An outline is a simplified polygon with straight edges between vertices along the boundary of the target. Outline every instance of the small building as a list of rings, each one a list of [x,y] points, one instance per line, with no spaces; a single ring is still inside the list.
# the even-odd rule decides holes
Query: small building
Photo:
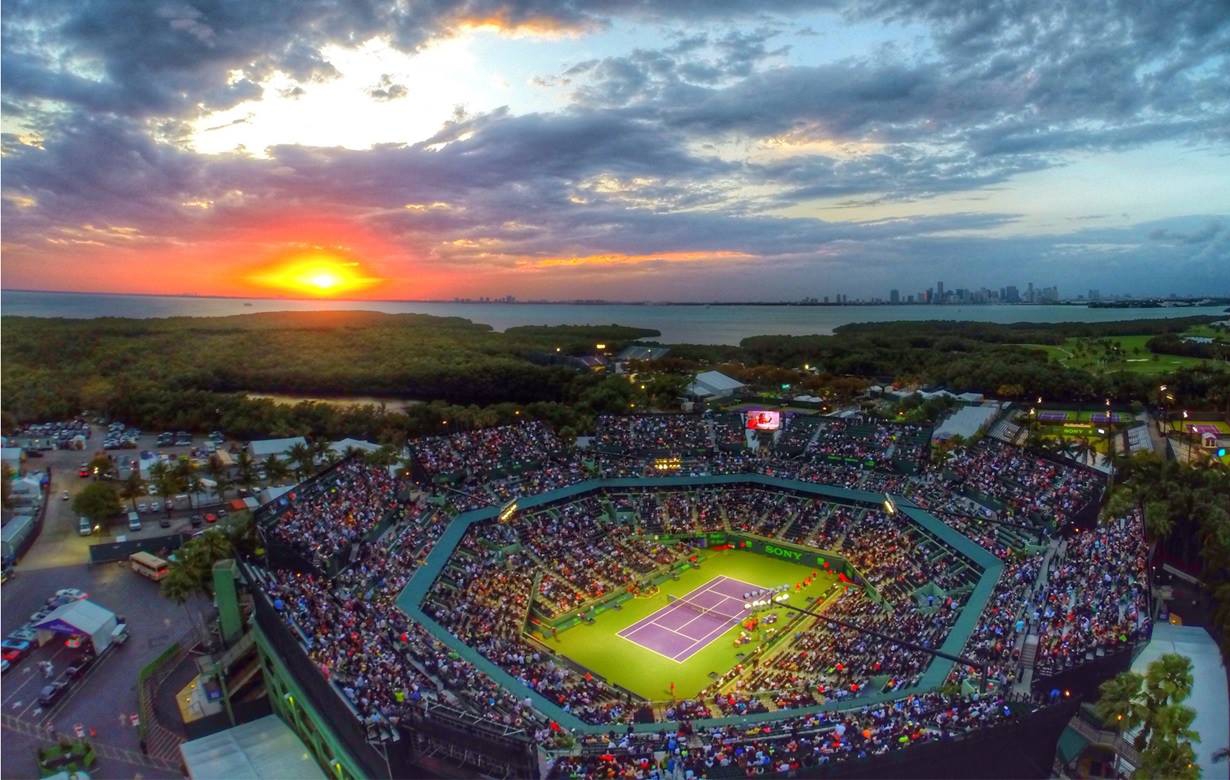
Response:
[[[346,438],[331,443],[328,448],[340,457],[344,457],[351,451],[358,451],[364,453],[370,453],[375,452],[381,449],[380,445],[368,441],[351,438]]]
[[[17,475],[21,473],[23,458],[23,450],[19,447],[5,447],[0,449],[0,461],[11,470],[12,474]]]
[[[249,454],[256,461],[263,461],[272,455],[282,460],[288,459],[288,452],[293,448],[301,445],[306,446],[307,442],[303,436],[261,440],[254,440],[248,443]]]
[[[707,371],[697,375],[685,390],[685,394],[690,397],[705,400],[712,400],[730,397],[742,392],[746,387],[746,385],[718,371]]]
[[[325,780],[326,775],[297,735],[276,714],[267,716],[181,744],[179,749],[190,780],[278,780],[282,778],[300,778],[304,780]]]

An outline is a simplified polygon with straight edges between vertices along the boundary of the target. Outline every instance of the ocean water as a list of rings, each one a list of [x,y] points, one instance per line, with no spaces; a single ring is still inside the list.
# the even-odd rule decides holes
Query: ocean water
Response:
[[[658,330],[662,343],[737,344],[744,338],[757,335],[792,335],[831,334],[836,327],[855,322],[958,320],[1000,323],[1106,322],[1118,320],[1224,314],[1226,306],[1158,308],[1096,309],[1072,305],[1002,305],[960,306],[890,305],[868,306],[805,306],[613,304],[488,304],[443,302],[253,299],[5,291],[0,291],[0,315],[81,318],[110,317],[213,317],[277,311],[358,310],[462,317],[501,330],[520,325],[597,325],[616,324]]]

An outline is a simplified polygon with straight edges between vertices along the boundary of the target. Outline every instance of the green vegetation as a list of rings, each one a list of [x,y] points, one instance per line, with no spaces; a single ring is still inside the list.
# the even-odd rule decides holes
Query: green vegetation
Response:
[[[632,365],[633,377],[605,376],[568,363],[568,357],[592,354],[600,343],[608,354],[654,332],[618,326],[524,326],[501,333],[463,319],[361,312],[290,312],[217,318],[67,320],[5,317],[2,370],[4,423],[65,418],[88,410],[150,429],[222,430],[239,437],[314,435],[325,438],[359,436],[397,447],[410,437],[513,422],[521,418],[545,419],[567,438],[589,429],[596,414],[672,408],[692,373],[714,367],[750,385],[771,404],[801,393],[819,396],[827,402],[849,402],[874,382],[910,387],[932,385],[1014,399],[1043,396],[1049,401],[1137,401],[1151,398],[1163,380],[1186,406],[1230,410],[1230,369],[1221,361],[1187,356],[1153,355],[1148,348],[1212,321],[1209,317],[1056,325],[920,322],[847,325],[831,336],[756,336],[737,346],[673,345],[666,358]],[[403,408],[306,401],[292,405],[247,396],[251,393],[332,397],[355,396],[421,401]],[[881,412],[913,421],[932,420],[939,410],[920,404]],[[1094,344],[1111,344],[1125,359],[1103,363]],[[1080,360],[1067,360],[1057,351],[1081,341]],[[1138,349],[1149,358],[1135,363]]]
[[[92,482],[76,495],[71,502],[72,509],[78,515],[88,517],[94,524],[105,523],[112,517],[119,514],[122,510],[122,506],[118,492],[113,485],[105,482]]]
[[[1109,516],[1120,516],[1135,506],[1143,510],[1147,536],[1158,542],[1167,559],[1198,564],[1201,579],[1212,595],[1214,634],[1224,653],[1230,650],[1230,472],[1216,462],[1207,467],[1190,467],[1149,455],[1138,455],[1128,459],[1117,459],[1116,485],[1104,511]]]
[[[2,382],[5,422],[68,418],[86,409],[152,429],[223,430],[242,437],[317,433],[330,437],[361,435],[395,445],[407,436],[511,422],[521,413],[577,430],[594,414],[647,405],[651,396],[623,380],[601,377],[562,363],[568,356],[590,354],[601,341],[609,351],[656,332],[617,326],[516,328],[503,335],[463,319],[361,312],[311,312],[249,315],[223,318],[113,319],[84,320],[4,318]],[[331,395],[352,394],[431,400],[394,414],[373,404],[339,409],[320,402],[288,406],[244,397],[247,392]]]
[[[1199,735],[1190,728],[1196,712],[1181,703],[1189,696],[1193,684],[1192,667],[1189,659],[1179,654],[1164,654],[1150,663],[1144,676],[1128,670],[1100,685],[1100,697],[1094,707],[1095,714],[1112,729],[1122,734],[1139,728],[1134,738],[1134,745],[1141,753],[1142,763],[1135,776],[1144,778],[1199,778],[1199,768],[1194,766],[1195,754],[1191,743],[1200,741]]]

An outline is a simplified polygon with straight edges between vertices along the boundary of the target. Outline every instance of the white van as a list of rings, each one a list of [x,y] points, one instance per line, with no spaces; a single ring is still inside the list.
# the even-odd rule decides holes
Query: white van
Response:
[[[142,523],[138,512],[130,511],[128,514],[128,526],[130,531],[139,531],[142,527]]]

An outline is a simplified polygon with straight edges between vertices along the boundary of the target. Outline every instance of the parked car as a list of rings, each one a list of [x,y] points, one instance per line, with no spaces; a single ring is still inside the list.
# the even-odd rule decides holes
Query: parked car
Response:
[[[34,647],[31,642],[23,640],[9,639],[5,639],[0,644],[0,648],[3,652],[3,658],[11,663],[15,663],[31,653]]]
[[[147,511],[147,504],[143,501],[137,503],[137,512],[143,513]]]
[[[0,659],[0,674],[7,673],[12,666],[12,664],[6,659]]]
[[[212,524],[216,522],[218,518],[214,513],[206,513],[204,517],[206,523]]]
[[[89,518],[83,516],[79,518],[78,529],[79,536],[90,536],[93,532],[93,527]]]
[[[64,674],[71,679],[76,679],[83,675],[92,663],[95,657],[86,653],[73,662],[65,669]]]
[[[171,511],[175,508],[173,500],[168,498],[165,502],[164,506],[166,511]]]
[[[10,633],[5,639],[16,641],[22,641],[34,643],[37,638],[37,632],[29,628],[20,628]]]
[[[171,528],[171,519],[164,515],[159,518],[158,524],[162,528]]]
[[[147,491],[148,495],[153,496],[157,495],[158,489],[157,485],[152,484],[147,485]]]
[[[57,590],[54,595],[56,597],[66,597],[75,600],[82,600],[87,599],[89,594],[82,590],[75,588],[63,588]]]
[[[91,471],[88,466],[83,466],[79,468],[78,473],[79,477],[83,478],[87,478],[91,476]]]
[[[197,528],[201,527],[203,521],[200,514],[193,514],[190,518],[190,523],[192,528]]]
[[[69,685],[68,679],[62,677],[43,687],[39,695],[38,702],[41,707],[46,708],[56,703],[67,692]]]
[[[64,502],[70,500],[70,496],[69,492],[67,490],[63,491],[62,490],[61,498]]]

